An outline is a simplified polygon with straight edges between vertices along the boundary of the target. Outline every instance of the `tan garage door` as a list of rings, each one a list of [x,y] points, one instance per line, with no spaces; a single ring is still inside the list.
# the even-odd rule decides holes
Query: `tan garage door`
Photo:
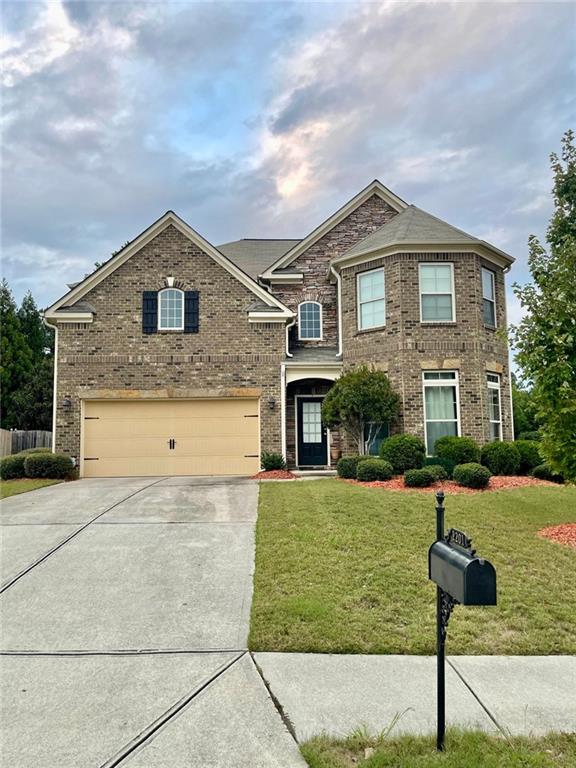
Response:
[[[229,399],[150,401],[85,401],[83,427],[83,477],[182,475],[251,475],[259,470],[259,404],[257,399],[231,398]]]

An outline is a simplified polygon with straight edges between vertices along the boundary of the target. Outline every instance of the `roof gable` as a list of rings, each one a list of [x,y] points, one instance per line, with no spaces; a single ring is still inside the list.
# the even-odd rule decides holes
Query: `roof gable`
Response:
[[[408,204],[384,186],[377,180],[375,180],[349,201],[275,262],[262,273],[263,278],[271,278],[276,270],[285,268],[292,263],[304,252],[336,226],[361,205],[374,195],[378,196],[398,212],[402,211],[407,208]]]
[[[280,301],[255,282],[253,278],[245,272],[205,239],[172,211],[170,210],[95,271],[80,282],[47,309],[44,314],[47,319],[58,317],[58,311],[70,304],[74,304],[128,260],[144,246],[150,242],[167,227],[172,225],[253,293],[264,305],[282,313],[287,317],[292,317],[293,313]]]

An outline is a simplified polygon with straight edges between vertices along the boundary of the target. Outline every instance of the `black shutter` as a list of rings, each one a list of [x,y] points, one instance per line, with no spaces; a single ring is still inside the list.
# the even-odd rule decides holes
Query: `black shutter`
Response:
[[[158,295],[156,291],[144,291],[142,295],[143,296],[142,311],[142,329],[144,334],[156,333],[158,328]]]
[[[184,324],[184,333],[199,333],[199,291],[185,291]]]

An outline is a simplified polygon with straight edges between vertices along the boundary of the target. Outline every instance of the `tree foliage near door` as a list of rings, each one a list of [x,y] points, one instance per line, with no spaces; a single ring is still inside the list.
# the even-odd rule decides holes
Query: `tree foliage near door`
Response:
[[[553,190],[555,209],[547,232],[548,252],[535,236],[529,238],[529,266],[533,282],[525,286],[513,285],[514,291],[526,313],[522,321],[511,329],[511,336],[517,351],[516,359],[523,371],[525,379],[533,384],[532,394],[536,414],[542,435],[541,452],[551,467],[567,479],[576,481],[576,282],[574,278],[576,274],[576,150],[573,131],[567,131],[562,140],[561,159],[555,154],[550,155],[554,178]]]
[[[372,424],[376,429],[379,424],[386,424],[397,420],[400,410],[400,398],[394,391],[386,374],[382,371],[374,370],[364,365],[350,370],[337,380],[324,399],[322,407],[322,420],[329,428],[342,427],[356,442],[360,453],[365,454],[364,424]]]

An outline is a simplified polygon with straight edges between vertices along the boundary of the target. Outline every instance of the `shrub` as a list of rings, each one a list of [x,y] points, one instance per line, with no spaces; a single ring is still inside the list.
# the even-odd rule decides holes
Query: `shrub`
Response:
[[[20,452],[16,455],[22,455],[24,456],[39,453],[50,453],[52,452],[51,448],[45,447],[38,447],[34,448],[26,449]]]
[[[537,466],[542,465],[542,458],[539,452],[538,445],[535,441],[525,440],[516,440],[514,444],[518,450],[520,455],[520,464],[518,470],[519,474],[526,475]]]
[[[535,467],[534,467],[530,473],[533,477],[544,480],[546,480],[560,484],[564,483],[564,479],[561,475],[554,473],[551,469],[547,463],[543,463]]]
[[[426,468],[431,468],[435,466],[440,466],[445,470],[447,478],[451,479],[456,463],[451,459],[439,457],[430,457],[425,459],[424,466]]]
[[[404,475],[404,482],[407,487],[427,487],[433,485],[436,479],[430,468],[417,468],[407,470]]]
[[[436,481],[443,481],[448,479],[448,474],[445,468],[439,464],[427,465],[429,466],[424,467],[425,470],[430,472],[434,477]]]
[[[261,465],[265,471],[282,470],[286,468],[286,462],[281,454],[264,451],[262,451],[261,458]]]
[[[70,477],[74,471],[74,467],[71,458],[63,454],[41,453],[36,453],[25,457],[24,465],[26,476],[33,478],[43,478],[64,479]]]
[[[349,456],[340,458],[337,463],[336,468],[337,473],[340,477],[348,479],[355,479],[357,476],[357,468],[359,461],[364,460],[367,458],[366,456],[356,455],[354,456]]]
[[[487,488],[491,475],[490,469],[474,462],[457,465],[454,470],[453,476],[456,483],[462,486],[473,488]]]
[[[539,442],[541,439],[541,435],[539,431],[526,431],[520,432],[517,436],[517,440],[525,440]]]
[[[389,480],[393,477],[394,471],[392,465],[387,461],[377,458],[364,458],[357,464],[357,479],[364,482]]]
[[[460,464],[474,462],[478,462],[480,458],[480,449],[474,440],[468,437],[444,436],[437,440],[434,447],[435,453],[438,457],[449,459],[454,462],[454,466]]]
[[[513,443],[496,441],[485,445],[482,449],[481,456],[481,463],[489,469],[494,475],[512,475],[517,474],[519,469],[521,460],[519,450]]]
[[[407,470],[422,467],[425,459],[425,446],[423,441],[418,437],[407,434],[391,436],[383,441],[380,448],[380,457],[390,463],[397,474],[403,473]]]
[[[5,480],[16,479],[25,477],[25,472],[24,463],[26,457],[19,454],[14,455],[10,455],[3,458],[0,462],[0,479]]]

